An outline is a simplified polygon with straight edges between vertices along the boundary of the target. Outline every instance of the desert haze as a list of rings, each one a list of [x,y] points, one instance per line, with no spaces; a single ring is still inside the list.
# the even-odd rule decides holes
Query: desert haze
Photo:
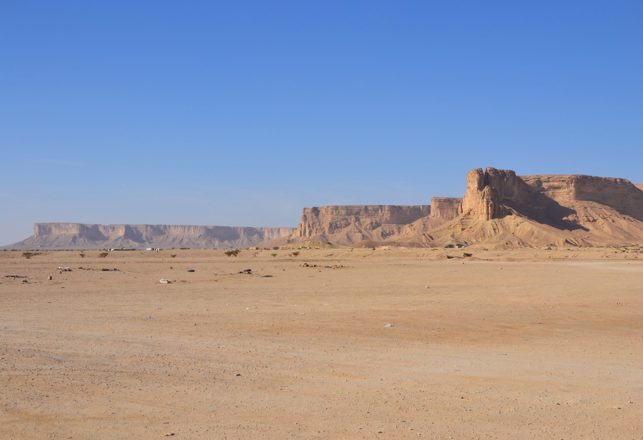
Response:
[[[643,439],[643,190],[625,179],[572,175],[519,176],[513,171],[488,168],[469,171],[463,198],[433,197],[431,204],[304,207],[298,227],[275,228],[171,225],[86,225],[74,223],[36,223],[33,236],[0,252],[0,439],[282,439],[286,438],[399,439]]]

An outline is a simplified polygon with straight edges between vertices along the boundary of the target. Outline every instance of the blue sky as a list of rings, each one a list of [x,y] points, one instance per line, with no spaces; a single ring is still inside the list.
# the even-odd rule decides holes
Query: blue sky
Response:
[[[434,195],[461,196],[467,169],[487,166],[514,169],[519,173],[578,173],[623,177],[643,183],[643,1],[370,1],[366,2],[58,1],[2,0],[0,10],[0,245],[28,237],[33,222],[66,221],[101,223],[172,223],[274,226],[297,224],[302,206],[372,203],[421,204]]]

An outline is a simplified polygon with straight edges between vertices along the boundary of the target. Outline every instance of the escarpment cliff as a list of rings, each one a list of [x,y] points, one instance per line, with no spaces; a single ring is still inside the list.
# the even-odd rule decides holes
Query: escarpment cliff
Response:
[[[68,223],[36,223],[32,237],[8,247],[22,249],[93,249],[116,248],[132,248],[136,249],[149,247],[170,248],[174,247],[205,248],[244,247],[266,245],[286,239],[293,233],[294,228],[233,227],[227,226],[163,225],[135,225],[121,224],[111,225]]]
[[[430,216],[429,216],[433,226],[437,226],[454,219],[462,213],[462,206],[463,198],[433,197],[431,201],[430,210]]]
[[[636,185],[632,184],[629,180],[620,178],[609,178],[581,175],[536,175],[536,176],[523,176],[524,181],[537,191],[555,200],[563,205],[578,202],[594,202],[612,208],[620,213],[643,221],[643,191]]]
[[[430,212],[430,205],[413,205],[409,206],[393,205],[360,205],[356,206],[328,206],[304,208],[298,228],[292,240],[306,240],[330,242],[336,244],[356,244],[367,241],[383,241],[399,232],[402,226],[413,222],[422,217],[428,216]]]
[[[306,208],[293,240],[318,239],[339,245],[378,244],[400,244],[412,246],[479,245],[497,247],[537,247],[570,243],[577,245],[617,245],[643,242],[643,191],[625,179],[606,178],[578,175],[556,175],[518,176],[514,171],[487,168],[471,170],[467,175],[465,193],[463,199],[434,197],[430,206],[404,207],[338,207]],[[406,214],[392,216],[393,211]]]
[[[265,246],[289,243],[315,242],[343,246],[373,246],[381,244],[413,246],[481,246],[493,248],[563,246],[618,246],[643,243],[643,185],[635,185],[626,179],[576,175],[537,175],[519,176],[514,171],[491,168],[471,170],[467,175],[464,198],[433,197],[430,205],[376,205],[305,207],[297,228],[268,228],[221,226],[161,225],[109,225],[66,223],[37,223],[32,237],[7,247],[25,249],[65,249],[175,247],[203,248]]]
[[[538,175],[519,177],[513,171],[489,168],[473,170],[467,176],[467,190],[463,202],[463,216],[452,228],[461,232],[455,235],[469,243],[496,243],[501,241],[508,246],[535,246],[555,244],[560,242],[590,245],[613,245],[643,242],[643,191],[625,179],[577,175]]]

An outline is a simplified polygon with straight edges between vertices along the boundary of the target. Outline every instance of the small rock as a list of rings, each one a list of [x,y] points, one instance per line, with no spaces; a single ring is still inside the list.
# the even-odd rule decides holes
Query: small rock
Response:
[[[50,274],[50,276],[48,276],[48,280],[51,280],[49,281],[53,280],[53,278]]]
[[[388,323],[384,325],[384,328],[392,328],[396,326],[392,323]]]
[[[197,270],[191,268],[187,270],[187,272],[192,273],[193,273]]]
[[[167,279],[163,278],[159,280],[159,283],[162,284],[170,284],[173,282]]]

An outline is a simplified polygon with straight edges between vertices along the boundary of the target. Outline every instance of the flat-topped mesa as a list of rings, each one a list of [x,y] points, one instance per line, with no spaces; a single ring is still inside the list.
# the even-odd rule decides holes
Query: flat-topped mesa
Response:
[[[532,192],[529,186],[512,170],[498,170],[494,168],[488,168],[484,170],[479,168],[470,171],[467,176],[467,185],[465,195],[462,202],[462,212],[473,217],[483,220],[489,220],[503,217],[511,213],[514,209],[527,206],[532,196]]]
[[[534,175],[521,177],[527,184],[536,191],[556,201],[562,205],[582,201],[599,203],[610,207],[621,213],[643,221],[643,192],[638,186],[633,184],[628,179],[590,176],[584,175]]]
[[[351,236],[354,241],[371,239],[370,233],[382,227],[410,224],[420,218],[428,216],[430,212],[430,205],[357,205],[353,206],[328,206],[304,208],[298,228],[294,236],[297,239],[324,239],[332,241],[334,234],[346,234]],[[341,237],[344,241],[348,237]]]
[[[431,201],[430,218],[433,226],[452,220],[459,216],[462,212],[462,198],[444,197],[433,197]]]
[[[33,236],[12,246],[16,248],[43,249],[77,249],[110,248],[183,247],[196,248],[246,247],[272,243],[281,240],[285,241],[294,232],[294,228],[214,226],[184,225],[140,225],[118,224],[113,225],[66,223],[36,223]]]

